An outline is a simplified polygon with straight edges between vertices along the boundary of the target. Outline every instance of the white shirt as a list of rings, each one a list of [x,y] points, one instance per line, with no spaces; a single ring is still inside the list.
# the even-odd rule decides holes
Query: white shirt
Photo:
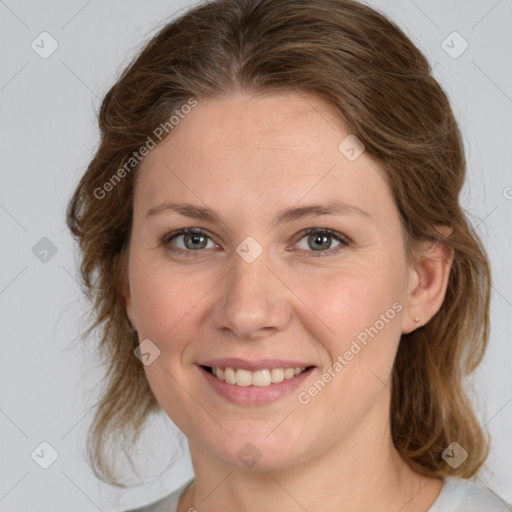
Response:
[[[442,489],[437,499],[428,510],[428,512],[512,512],[512,505],[506,502],[490,490],[479,486],[467,480],[454,477],[445,477]],[[171,494],[164,498],[158,501],[140,508],[134,509],[126,512],[176,512],[178,503],[181,495],[194,479],[192,478]]]

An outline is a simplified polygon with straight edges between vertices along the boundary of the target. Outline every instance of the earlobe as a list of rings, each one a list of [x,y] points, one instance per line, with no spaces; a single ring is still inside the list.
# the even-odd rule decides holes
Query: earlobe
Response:
[[[453,250],[446,241],[437,240],[424,242],[416,252],[416,262],[412,270],[414,278],[410,280],[411,284],[402,324],[402,333],[407,334],[428,323],[442,306],[446,294],[453,257]]]

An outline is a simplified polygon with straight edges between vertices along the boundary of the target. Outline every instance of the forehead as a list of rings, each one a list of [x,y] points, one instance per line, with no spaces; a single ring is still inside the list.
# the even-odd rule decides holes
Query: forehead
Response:
[[[381,204],[392,199],[380,169],[364,152],[357,159],[349,159],[339,150],[354,142],[353,137],[327,103],[317,97],[296,93],[257,97],[241,94],[226,98],[201,100],[172,130],[169,136],[146,156],[137,172],[136,205],[150,208],[163,201],[182,199],[214,205],[236,204],[239,213],[278,209],[301,201],[338,200],[363,205],[377,213]]]

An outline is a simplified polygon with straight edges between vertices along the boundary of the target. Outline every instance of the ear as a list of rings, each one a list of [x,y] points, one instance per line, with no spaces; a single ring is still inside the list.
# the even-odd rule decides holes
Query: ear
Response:
[[[133,304],[131,291],[129,283],[127,276],[123,281],[121,285],[121,290],[125,303],[125,309],[129,322],[134,330],[137,331],[137,324],[136,317]]]
[[[414,260],[411,264],[409,271],[409,281],[408,294],[405,300],[405,310],[402,322],[402,333],[407,334],[428,323],[441,307],[444,301],[453,259],[453,251],[446,241],[440,240],[428,240],[420,243],[414,250]],[[445,238],[449,237],[452,231],[449,226],[439,226],[435,229]]]

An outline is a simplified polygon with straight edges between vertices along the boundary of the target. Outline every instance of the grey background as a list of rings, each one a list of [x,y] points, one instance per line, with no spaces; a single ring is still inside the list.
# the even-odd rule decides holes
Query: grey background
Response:
[[[78,338],[86,324],[83,316],[88,307],[78,288],[76,251],[64,223],[65,206],[98,141],[95,117],[101,99],[125,64],[168,17],[192,2],[160,1],[28,1],[0,0],[1,73],[0,78],[0,115],[2,119],[0,213],[2,237],[0,295],[2,349],[0,423],[1,431],[0,510],[17,511],[117,510],[152,501],[174,489],[193,476],[187,449],[175,448],[176,430],[166,418],[155,421],[140,450],[141,470],[140,486],[120,492],[98,482],[84,459],[84,439],[102,373],[94,361],[94,339],[83,345]],[[474,404],[493,442],[486,468],[476,479],[488,484],[506,500],[512,501],[512,349],[509,320],[512,316],[512,232],[512,177],[509,152],[512,140],[512,2],[508,0],[424,0],[369,1],[399,24],[430,59],[440,82],[448,93],[465,136],[470,176],[462,200],[489,251],[494,275],[491,340],[484,362],[470,381],[475,387]],[[52,47],[45,31],[59,44],[56,51],[45,60],[30,46],[45,37],[44,52]],[[51,451],[38,447],[45,440],[55,449],[59,456],[47,470],[35,463],[50,462]],[[171,469],[164,469],[174,452],[179,460]],[[452,32],[457,31],[470,47],[455,59],[465,43]]]

